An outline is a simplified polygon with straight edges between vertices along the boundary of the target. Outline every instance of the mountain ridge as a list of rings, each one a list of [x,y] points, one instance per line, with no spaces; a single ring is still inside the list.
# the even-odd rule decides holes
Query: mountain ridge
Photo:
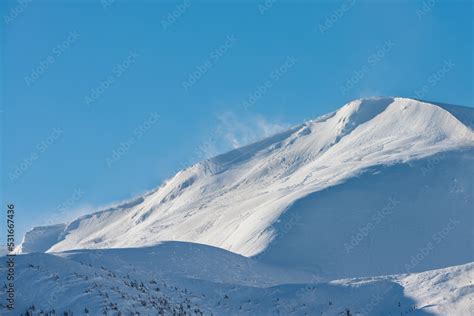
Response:
[[[379,165],[396,165],[427,158],[442,152],[457,151],[474,146],[474,134],[471,128],[474,110],[446,105],[454,114],[441,106],[411,99],[377,97],[354,100],[335,111],[253,144],[242,147],[196,164],[179,172],[156,189],[127,203],[81,217],[69,224],[47,251],[52,252],[81,248],[139,247],[152,245],[165,240],[189,241],[215,246],[247,256],[255,256],[263,253],[284,230],[276,230],[275,225],[279,219],[297,201],[308,195],[336,186],[363,173],[372,167]]]

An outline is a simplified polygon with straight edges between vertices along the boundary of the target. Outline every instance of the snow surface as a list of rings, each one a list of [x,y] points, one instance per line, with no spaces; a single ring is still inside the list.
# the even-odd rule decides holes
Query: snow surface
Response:
[[[23,253],[42,252],[46,251],[53,245],[59,241],[61,235],[66,227],[66,224],[58,224],[54,225],[34,227],[34,228],[26,233],[19,247],[19,251]]]
[[[444,152],[404,164],[374,166],[363,173],[342,183],[308,195],[292,204],[271,228],[279,233],[265,250],[256,256],[260,261],[287,267],[309,270],[327,279],[424,271],[462,264],[474,261],[474,181],[474,149]]]
[[[95,309],[112,308],[116,303],[121,311],[139,311],[146,315],[163,307],[169,313],[184,306],[215,314],[283,314],[340,315],[349,312],[353,315],[407,314],[420,315],[473,315],[474,211],[474,109],[403,98],[367,98],[353,101],[334,112],[263,140],[199,163],[180,172],[155,190],[121,205],[84,216],[62,226],[40,227],[27,233],[19,249],[21,296],[21,306],[48,300],[49,291],[60,281],[58,297],[69,296],[50,305],[74,310],[86,306]],[[42,287],[41,294],[22,285],[30,279]],[[162,291],[153,293],[150,276],[160,280]]]
[[[318,282],[310,278],[301,284],[301,276],[290,272],[283,276],[280,269],[261,265],[253,260],[213,247],[188,243],[170,242],[153,247],[129,249],[80,250],[56,254],[36,253],[16,256],[18,273],[17,282],[17,305],[15,313],[9,312],[0,304],[1,315],[18,315],[34,305],[34,315],[55,310],[59,316],[65,311],[84,316],[86,307],[91,315],[118,315],[119,310],[123,316],[138,312],[142,315],[157,315],[160,310],[168,315],[181,310],[192,314],[219,315],[346,315],[347,311],[354,315],[458,315],[469,315],[473,310],[474,287],[473,283],[474,263],[421,273],[377,277],[339,280],[328,282]],[[202,271],[192,265],[209,268]]]

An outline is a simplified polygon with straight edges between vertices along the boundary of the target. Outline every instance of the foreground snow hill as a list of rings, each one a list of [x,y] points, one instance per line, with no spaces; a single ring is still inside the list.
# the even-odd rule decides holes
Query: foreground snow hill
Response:
[[[75,249],[119,248],[152,246],[167,240],[193,242],[214,246],[276,266],[307,271],[328,279],[416,272],[462,264],[474,261],[473,229],[474,162],[474,111],[470,108],[430,103],[404,98],[369,98],[352,101],[334,112],[261,141],[202,162],[180,172],[157,189],[124,204],[79,218],[68,225],[37,228],[27,233],[20,248],[22,253],[35,252],[57,252]]]
[[[227,251],[209,246],[178,242],[167,242],[156,246],[132,249],[79,250],[53,254],[37,253],[17,256],[16,307],[15,312],[9,312],[0,304],[0,315],[25,315],[28,310],[34,315],[55,311],[57,315],[71,314],[78,315],[135,315],[185,315],[291,315],[471,315],[474,311],[474,263],[420,273],[319,282],[312,276],[272,267]],[[0,293],[3,298],[5,290],[2,286]],[[0,272],[5,273],[5,267],[1,266]]]

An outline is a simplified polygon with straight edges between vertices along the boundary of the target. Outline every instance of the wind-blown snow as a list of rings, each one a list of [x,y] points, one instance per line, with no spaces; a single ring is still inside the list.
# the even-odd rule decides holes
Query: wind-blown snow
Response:
[[[334,112],[258,142],[199,163],[180,172],[157,189],[118,206],[83,216],[68,224],[35,228],[26,234],[17,257],[18,308],[25,309],[35,303],[35,310],[83,313],[86,307],[92,316],[100,313],[183,314],[240,314],[263,315],[287,314],[310,315],[433,315],[468,315],[474,313],[474,211],[474,109],[402,98],[368,98],[351,102]]]
[[[457,110],[415,100],[402,98],[369,98],[350,102],[335,112],[259,142],[230,152],[200,163],[180,172],[155,191],[130,204],[81,217],[67,226],[58,242],[52,245],[48,252],[87,248],[136,247],[150,246],[166,240],[195,242],[225,249],[246,256],[260,255],[270,263],[284,264],[286,260],[283,250],[289,244],[299,245],[300,254],[314,252],[327,253],[331,247],[342,247],[345,243],[321,245],[322,248],[304,248],[303,245],[317,244],[327,234],[339,229],[350,241],[349,231],[358,232],[355,226],[339,226],[335,223],[310,234],[297,234],[304,225],[300,225],[289,215],[293,205],[312,194],[336,188],[376,167],[383,173],[381,166],[392,166],[421,161],[420,171],[436,154],[454,152],[452,169],[467,186],[466,190],[472,190],[472,168],[465,168],[466,161],[471,161],[474,141],[474,133],[467,125],[466,113],[473,110]],[[427,211],[418,210],[425,203],[421,200],[409,206],[402,195],[405,210],[399,210],[400,221],[404,214],[420,211],[420,216],[407,217],[411,222],[402,223],[408,228],[412,225],[418,227],[424,222]],[[337,210],[337,217],[353,218],[358,207],[335,197],[333,201],[346,208]],[[421,190],[410,185],[410,174],[393,188],[396,194],[407,188]],[[305,261],[305,256],[298,258],[303,268],[312,270],[320,256],[314,256]],[[353,272],[368,275],[365,269],[333,274],[338,270],[326,267],[328,276],[347,276]],[[433,199],[440,198],[440,208],[450,201],[437,187]],[[303,222],[310,216],[324,215],[315,199],[313,214],[307,210]],[[460,220],[465,222],[472,219],[467,206],[462,206]],[[389,269],[390,273],[406,272],[400,268],[408,253],[404,253],[398,265]],[[427,226],[435,231],[427,231],[427,235],[443,228],[433,224]],[[442,262],[435,262],[432,266],[422,266],[426,268],[442,268]],[[466,238],[465,226],[461,226],[462,233],[455,238]],[[363,206],[379,208],[381,201]],[[464,263],[466,258],[456,258],[458,264]],[[401,239],[410,230],[405,229],[400,234]],[[288,239],[295,235],[307,240]],[[437,215],[443,210],[438,207],[434,210]],[[369,202],[376,195],[364,197]]]

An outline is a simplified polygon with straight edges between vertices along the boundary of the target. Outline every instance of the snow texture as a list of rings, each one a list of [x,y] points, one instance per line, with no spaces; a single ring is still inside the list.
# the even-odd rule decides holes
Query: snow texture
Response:
[[[27,233],[19,249],[21,297],[24,309],[34,302],[41,304],[32,288],[38,286],[46,302],[52,291],[59,291],[54,306],[64,309],[78,310],[86,305],[95,310],[115,307],[123,312],[139,311],[146,315],[160,307],[171,313],[183,306],[214,314],[265,314],[358,315],[402,314],[425,315],[439,314],[460,315],[473,314],[474,211],[474,111],[470,108],[396,97],[390,98],[375,97],[352,101],[336,111],[260,141],[201,162],[181,171],[155,190],[121,205],[83,216],[67,224],[36,228]],[[150,284],[152,276],[161,282],[161,292],[154,293]],[[145,299],[146,305],[135,303]],[[54,289],[58,281],[63,286]]]

